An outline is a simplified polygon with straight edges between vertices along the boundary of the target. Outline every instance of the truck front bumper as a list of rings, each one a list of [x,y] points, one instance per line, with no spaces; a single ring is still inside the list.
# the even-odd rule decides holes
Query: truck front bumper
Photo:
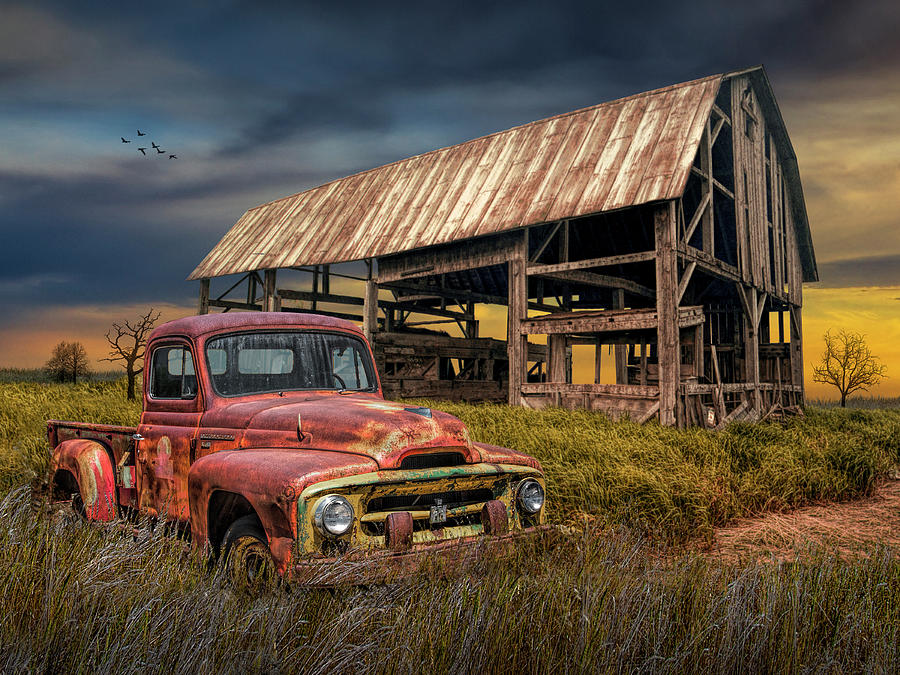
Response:
[[[318,556],[304,558],[291,566],[286,576],[289,581],[305,586],[322,587],[391,582],[417,574],[433,577],[444,577],[462,573],[477,573],[493,559],[514,557],[519,544],[538,542],[557,530],[553,525],[539,525],[499,535],[476,535],[413,545],[407,550],[382,549],[370,551],[351,551],[344,555],[332,557]]]

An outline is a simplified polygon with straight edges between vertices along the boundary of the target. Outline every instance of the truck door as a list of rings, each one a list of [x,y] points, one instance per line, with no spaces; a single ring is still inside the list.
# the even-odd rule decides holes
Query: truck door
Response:
[[[191,346],[186,340],[167,340],[163,343],[151,345],[149,359],[148,380],[145,384],[145,407],[138,430],[137,453],[137,466],[140,509],[154,515],[187,522],[189,517],[187,477],[203,407]]]

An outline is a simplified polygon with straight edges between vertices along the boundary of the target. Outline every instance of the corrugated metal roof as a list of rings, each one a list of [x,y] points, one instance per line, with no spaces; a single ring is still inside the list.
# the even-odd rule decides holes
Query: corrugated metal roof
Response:
[[[190,280],[255,270],[342,262],[390,254],[566,218],[582,216],[677,197],[682,194],[706,122],[723,76],[715,75],[549,118],[369,170],[248,210],[190,275]]]

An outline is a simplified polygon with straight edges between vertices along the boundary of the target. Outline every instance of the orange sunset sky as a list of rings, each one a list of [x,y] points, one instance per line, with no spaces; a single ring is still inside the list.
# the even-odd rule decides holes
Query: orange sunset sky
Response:
[[[812,381],[811,366],[821,355],[825,330],[843,328],[865,333],[873,352],[888,366],[887,379],[869,393],[900,397],[900,54],[897,11],[892,3],[757,3],[716,13],[683,11],[668,3],[650,3],[653,22],[627,8],[554,10],[529,1],[501,17],[487,12],[476,21],[417,7],[404,15],[402,28],[361,6],[352,18],[323,10],[312,14],[275,7],[234,9],[214,16],[199,7],[162,4],[172,23],[165,35],[149,36],[136,25],[137,10],[87,3],[76,11],[48,1],[0,7],[0,205],[0,367],[40,367],[60,339],[83,341],[96,368],[107,370],[104,334],[113,321],[134,318],[153,305],[168,319],[195,313],[197,285],[183,279],[247,208],[354,172],[540,118],[660,86],[761,63],[765,64],[798,158],[821,282],[804,286],[803,329],[807,396],[832,398],[835,392]],[[505,308],[481,309],[482,334],[505,338]],[[137,147],[152,140],[177,157],[138,154]]]

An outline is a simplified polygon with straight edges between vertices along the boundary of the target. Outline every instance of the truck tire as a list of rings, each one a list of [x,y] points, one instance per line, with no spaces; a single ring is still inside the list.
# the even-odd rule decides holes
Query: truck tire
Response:
[[[223,539],[223,550],[224,568],[226,576],[235,588],[253,591],[257,591],[274,587],[276,579],[275,563],[268,546],[267,539],[258,519],[255,515],[247,515],[238,519],[228,528]]]

